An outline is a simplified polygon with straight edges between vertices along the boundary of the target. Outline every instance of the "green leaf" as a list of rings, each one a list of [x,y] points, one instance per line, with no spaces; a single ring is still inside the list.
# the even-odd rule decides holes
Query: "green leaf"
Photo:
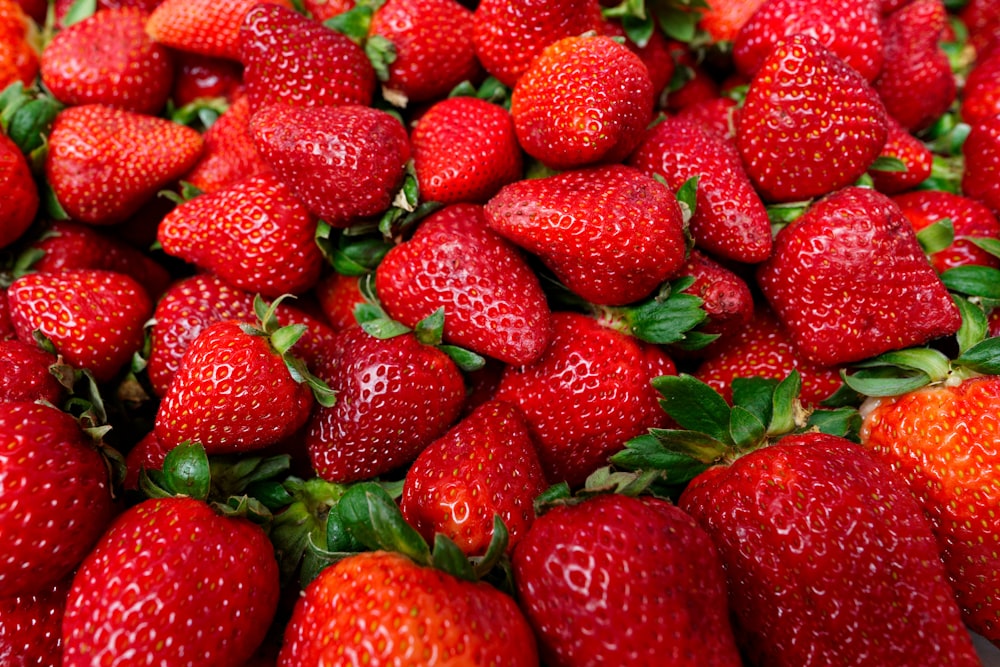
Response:
[[[74,0],[65,14],[61,22],[62,26],[65,28],[70,26],[94,15],[97,9],[97,0]]]
[[[962,237],[962,238],[971,242],[979,248],[993,256],[1000,258],[1000,239],[989,237]]]
[[[685,219],[688,220],[695,214],[697,206],[697,197],[699,177],[696,175],[686,180],[678,190],[676,196],[679,203],[686,208]]]
[[[386,550],[404,554],[420,564],[431,565],[431,555],[429,547],[420,534],[405,521],[397,504],[383,488],[374,482],[364,482],[349,487],[341,498],[338,507],[342,520],[355,539],[368,548]]]
[[[682,374],[677,376],[665,375],[652,380],[653,386],[661,395],[660,405],[681,427],[702,433],[724,443],[731,444],[729,437],[730,407],[719,393],[703,382],[688,374]]]
[[[351,10],[343,12],[325,20],[322,24],[326,27],[349,37],[356,43],[362,44],[369,34],[371,19],[375,10],[369,5],[360,3]]]
[[[275,350],[278,354],[283,356],[287,354],[295,343],[298,342],[308,329],[307,325],[301,324],[293,324],[278,328],[270,334],[270,341]]]
[[[421,343],[434,346],[441,343],[443,332],[445,313],[444,307],[440,307],[432,313],[418,322],[414,330],[415,336]]]
[[[326,550],[333,552],[360,552],[364,550],[364,546],[353,535],[342,518],[338,505],[334,505],[327,515],[326,524]]]
[[[364,330],[370,335],[380,339],[386,339],[405,334],[411,331],[408,327],[397,321],[385,318],[381,318],[363,321],[359,317],[359,322]],[[359,304],[355,311],[356,318],[360,309],[363,310],[364,304]]]
[[[707,319],[707,314],[702,307],[704,302],[701,298],[672,289],[665,299],[656,297],[624,310],[630,333],[637,338],[655,344],[671,344],[684,340],[687,333]]]
[[[984,340],[988,333],[988,320],[987,316],[981,307],[959,296],[953,294],[952,298],[961,313],[962,323],[956,335],[956,339],[959,347],[959,355],[963,354],[975,345]]]
[[[748,411],[764,424],[770,424],[773,411],[772,398],[778,383],[775,379],[756,377],[744,378],[734,378],[731,384],[733,406],[738,406]]]
[[[730,439],[738,449],[748,449],[758,444],[764,439],[766,432],[765,424],[755,415],[741,406],[736,406],[731,409],[730,416]]]
[[[476,576],[471,564],[462,550],[450,539],[438,532],[435,536],[431,562],[434,567],[465,581],[476,581]]]
[[[945,218],[925,227],[916,233],[917,238],[925,254],[931,255],[947,248],[952,245],[954,238],[954,226],[952,220],[948,218]]]
[[[389,66],[397,59],[397,50],[394,44],[382,35],[372,34],[365,40],[364,50],[375,71],[377,77],[379,81],[384,82],[389,79]],[[404,104],[396,106],[405,106],[405,101]]]
[[[657,438],[665,448],[676,453],[684,455],[704,464],[712,464],[719,461],[732,451],[732,443],[728,442],[729,437],[728,428],[725,434],[727,441],[720,440],[708,434],[696,431],[684,429],[650,429],[650,434]]]
[[[47,96],[40,96],[27,102],[12,114],[7,125],[7,135],[27,155],[43,147],[56,116],[65,107],[55,99]]]
[[[208,457],[204,447],[199,443],[185,442],[178,445],[168,452],[164,460],[162,471],[167,485],[167,489],[175,494],[188,496],[196,499],[203,500],[207,499],[211,488],[211,472]]]
[[[897,396],[914,391],[930,383],[931,379],[925,372],[914,370],[900,373],[901,369],[882,368],[862,369],[851,375],[841,370],[841,375],[847,385],[862,395],[876,397]]]
[[[470,350],[458,346],[441,344],[436,347],[449,356],[462,371],[470,372],[478,370],[484,367],[486,363],[486,359],[482,356]]]
[[[834,410],[817,410],[810,414],[807,423],[807,428],[816,428],[820,432],[845,438],[857,442],[862,420],[859,412],[852,408],[842,408]]]
[[[908,169],[905,163],[897,157],[886,155],[879,155],[871,164],[868,168],[869,171],[898,172],[906,172]]]
[[[695,37],[697,23],[700,18],[700,13],[681,10],[670,4],[657,4],[654,10],[658,21],[661,28],[668,37],[675,40],[687,43],[691,42]]]
[[[927,375],[930,381],[939,381],[946,378],[950,370],[950,359],[940,351],[930,348],[917,347],[888,352],[871,359],[854,364],[854,368],[865,369],[881,368],[898,369],[901,376],[910,377],[915,371]]]
[[[665,473],[665,482],[669,484],[682,484],[692,479],[706,469],[710,465],[666,448],[659,438],[652,434],[643,434],[628,441],[625,448],[610,457],[610,463],[629,470],[659,470]]]
[[[773,436],[792,432],[796,427],[796,414],[798,406],[798,400],[801,390],[801,378],[797,370],[793,370],[782,380],[776,385],[772,398],[772,417],[767,429],[767,434]]]
[[[509,543],[509,532],[504,522],[500,516],[495,514],[493,520],[493,529],[490,542],[485,553],[480,557],[471,558],[476,579],[482,578],[494,568],[500,562],[507,550]]]
[[[991,267],[968,265],[953,268],[941,273],[941,280],[949,290],[971,296],[976,296],[994,299],[1000,299],[1000,270]]]
[[[1000,337],[992,337],[986,339],[967,350],[955,360],[955,364],[981,373],[995,375],[1000,373]]]

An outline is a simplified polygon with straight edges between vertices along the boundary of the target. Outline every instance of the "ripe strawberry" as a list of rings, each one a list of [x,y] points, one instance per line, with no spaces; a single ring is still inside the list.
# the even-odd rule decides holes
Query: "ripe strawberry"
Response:
[[[474,13],[473,40],[476,55],[487,72],[512,89],[519,78],[537,56],[548,46],[565,37],[576,36],[592,31],[601,33],[602,23],[600,3],[596,0],[562,0],[550,1],[540,5],[532,0],[480,0]]]
[[[601,34],[614,38],[623,40],[625,45],[631,50],[636,53],[646,66],[653,90],[654,99],[658,99],[665,90],[676,72],[676,65],[669,41],[661,30],[654,28],[641,45],[629,37],[621,20],[604,17]]]
[[[113,510],[110,481],[105,461],[73,417],[53,407],[31,402],[0,402],[0,467],[4,472],[4,483],[0,489],[0,532],[8,541],[0,561],[0,598],[30,595],[44,591],[72,572],[89,551],[111,519]]]
[[[91,16],[58,32],[43,51],[40,71],[43,83],[58,100],[68,105],[102,104],[139,113],[155,115],[162,109],[171,91],[174,69],[172,56],[166,47],[152,40],[145,32],[146,13],[134,6],[98,11]]]
[[[154,40],[177,50],[236,61],[240,61],[240,28],[248,12],[255,6],[262,3],[276,4],[289,8],[294,6],[287,0],[164,0],[150,14],[146,23],[146,31]]]
[[[558,506],[538,518],[513,554],[514,577],[522,607],[539,637],[541,659],[551,667],[587,664],[726,665],[734,667],[742,665],[728,618],[725,580],[721,565],[709,537],[692,518],[668,502],[650,497],[634,498],[614,493],[598,495],[577,503]]]
[[[252,138],[261,156],[312,212],[334,227],[348,227],[359,218],[380,214],[388,208],[394,195],[403,182],[406,164],[410,157],[409,141],[403,125],[388,113],[372,108],[347,104],[339,106],[298,108],[285,105],[271,105],[253,114],[250,125]]]
[[[415,171],[422,200],[450,204],[464,202],[483,203],[495,194],[501,187],[521,178],[523,159],[509,112],[500,106],[474,97],[453,97],[436,102],[415,121],[410,137]]]
[[[709,72],[705,65],[689,46],[682,42],[670,41],[670,50],[676,61],[680,75],[677,79],[667,90],[665,106],[670,112],[678,112],[688,106],[719,97],[721,93],[721,86]]]
[[[456,204],[437,211],[423,221],[412,238],[392,248],[378,266],[375,277],[376,288],[381,304],[392,318],[411,328],[440,308],[444,308],[443,341],[516,365],[531,363],[540,357],[550,340],[549,309],[537,277],[519,250],[486,226],[482,207],[474,204]]]
[[[235,102],[239,98],[238,91],[242,90],[242,65],[234,61],[181,51],[174,51],[175,75],[170,97],[175,107],[181,108],[200,99],[221,98]]]
[[[438,656],[418,660],[450,660],[458,664],[494,665],[506,667],[535,667],[539,662],[531,629],[512,599],[487,583],[465,581],[434,568],[420,566],[401,554],[383,551],[354,554],[321,571],[297,602],[284,636],[278,666],[291,667],[355,662],[378,667],[401,664],[415,656]]]
[[[801,355],[815,364],[833,366],[920,344],[955,333],[961,323],[958,310],[934,269],[928,264],[909,221],[889,197],[865,188],[847,187],[820,200],[778,234],[773,255],[758,268],[757,278],[761,289]]]
[[[743,27],[765,0],[716,0],[699,10],[701,14],[698,23],[698,28],[709,36],[710,43],[734,42]]]
[[[330,18],[346,12],[355,7],[355,0],[303,0],[302,4],[305,10],[318,21],[325,21]]]
[[[22,342],[34,343],[33,333],[37,330],[51,341],[55,349],[74,368],[89,370],[100,383],[110,381],[143,345],[143,327],[153,310],[151,299],[137,282],[126,274],[106,270],[86,269],[49,273],[32,273],[16,279],[7,290],[12,322]]]
[[[933,154],[926,144],[910,133],[893,116],[887,116],[887,138],[879,157],[895,158],[904,163],[905,171],[891,171],[878,169],[877,164],[868,170],[875,189],[886,194],[895,194],[912,189],[924,181],[931,175],[933,164]]]
[[[980,201],[986,205],[995,213],[1000,215],[1000,115],[996,115],[972,126],[968,136],[962,146],[962,153],[964,157],[964,168],[961,181],[962,192],[967,196]]]
[[[714,132],[720,137],[735,144],[735,119],[738,103],[732,97],[724,96],[716,96],[682,107],[676,114],[677,118],[692,119],[702,123],[705,127]]]
[[[198,196],[179,205],[164,218],[159,227],[158,239],[166,254],[180,258],[217,275],[236,287],[272,298],[288,293],[301,295],[318,281],[324,258],[314,240],[317,220],[284,184],[270,172],[245,179],[215,192]]]
[[[240,54],[244,69],[244,80],[252,111],[274,104],[288,104],[296,106],[335,106],[341,104],[371,105],[376,82],[375,70],[362,48],[348,37],[288,7],[277,4],[259,4],[248,11],[240,29]]]
[[[708,316],[708,320],[697,328],[700,332],[723,337],[744,329],[753,316],[754,306],[753,296],[745,280],[735,273],[698,250],[693,248],[690,252],[687,261],[677,273],[678,276],[691,276],[695,281],[683,291],[703,299],[702,307]]]
[[[972,242],[970,238],[1000,239],[1000,221],[987,207],[972,199],[945,191],[920,190],[895,196],[894,200],[917,232],[932,224],[946,219],[951,221],[954,232],[954,241],[946,248],[930,254],[930,262],[939,273],[958,266],[977,265],[1000,268],[1000,259],[981,249]]]
[[[826,194],[852,183],[865,172],[882,150],[887,134],[885,111],[875,92],[861,76],[813,38],[800,34],[778,43],[753,78],[738,117],[737,143],[748,174],[765,201],[795,201]],[[829,150],[832,145],[838,146],[836,153]]]
[[[359,277],[330,272],[319,280],[314,291],[326,320],[336,332],[357,324],[354,312],[356,307],[367,301],[359,288]]]
[[[408,333],[386,339],[377,338],[356,326],[340,332],[325,358],[313,371],[337,393],[336,405],[317,409],[310,420],[305,439],[313,466],[318,476],[330,481],[342,483],[365,479],[386,473],[411,462],[431,442],[444,434],[456,419],[462,407],[465,389],[462,377],[455,363],[441,350],[419,342],[413,333]]]
[[[125,460],[126,472],[123,482],[123,489],[128,490],[139,490],[139,483],[140,475],[143,470],[162,470],[166,456],[170,450],[166,447],[160,444],[153,429],[144,436],[129,450]]]
[[[685,249],[680,208],[671,190],[634,168],[622,164],[569,171],[544,178],[518,181],[502,188],[485,206],[487,224],[502,236],[539,257],[573,293],[592,303],[606,305],[627,304],[647,296],[679,268],[684,260]]]
[[[34,219],[40,203],[38,190],[28,163],[18,146],[0,131],[0,198],[5,203],[0,212],[0,248],[7,247],[16,241],[27,231]]]
[[[947,56],[939,44],[947,22],[947,13],[941,0],[914,0],[889,16],[885,23],[885,64],[874,85],[888,113],[897,119],[903,127],[912,132],[918,132],[928,127],[949,108],[957,93],[957,85]]]
[[[787,38],[797,34],[808,34],[869,82],[873,81],[882,69],[883,59],[882,23],[878,4],[869,0],[766,0],[753,14],[742,27],[733,43],[733,60],[739,71],[746,77],[753,77],[763,65],[773,48]]]
[[[978,59],[984,59],[1000,45],[1000,11],[992,0],[970,0],[958,11],[958,16],[969,33],[969,42],[973,47]]]
[[[182,179],[206,193],[222,189],[246,178],[260,175],[271,170],[258,153],[249,132],[250,102],[246,95],[239,95],[228,108],[203,134],[204,149],[198,161]]]
[[[71,218],[93,224],[112,224],[125,220],[164,187],[187,172],[196,162],[203,148],[203,140],[195,130],[161,118],[125,111],[102,105],[83,105],[67,108],[57,115],[48,140],[49,147],[45,163],[46,177],[59,203]]]
[[[697,204],[688,224],[697,247],[720,257],[746,263],[757,263],[769,257],[772,245],[771,227],[766,210],[744,170],[739,154],[735,147],[695,120],[676,117],[664,119],[648,130],[627,163],[651,176],[660,175],[672,191],[678,191],[689,179],[697,177]]]
[[[147,15],[151,13],[162,0],[98,0],[89,4],[95,8],[87,11],[95,12],[99,10],[115,10],[125,8],[137,8]],[[66,28],[67,16],[78,22],[81,18],[81,5],[74,7],[74,0],[54,0],[56,25],[61,29]],[[41,20],[35,22],[44,27],[45,19],[44,15]]]
[[[646,66],[636,54],[610,37],[600,35],[567,37],[545,48],[520,77],[512,93],[511,112],[518,140],[525,151],[546,165],[555,169],[566,169],[601,163],[620,162],[636,147],[652,117],[654,101],[652,84]]]
[[[212,664],[221,667],[239,667],[256,650],[273,618],[278,602],[278,569],[271,544],[260,527],[243,518],[220,516],[206,503],[188,496],[147,499],[122,513],[102,537],[75,574],[68,598],[62,628],[63,666],[74,667],[113,662],[125,652],[136,660],[149,663],[179,665]]]
[[[987,57],[976,61],[967,76],[962,92],[960,115],[967,124],[974,125],[1000,113],[1000,52],[995,51]]]
[[[28,18],[17,2],[13,0],[0,0],[0,52],[0,91],[10,84],[19,81],[25,86],[30,86],[39,70],[39,55],[29,41],[29,27]]]
[[[0,402],[33,401],[43,401],[56,406],[61,405],[67,393],[67,388],[61,384],[51,368],[60,362],[58,357],[34,345],[17,340],[0,340]]]
[[[383,83],[387,99],[401,98],[410,102],[436,101],[444,97],[456,86],[465,81],[474,82],[481,78],[482,69],[477,59],[473,44],[473,13],[455,0],[387,0],[373,13],[367,39],[378,36],[389,41],[392,45],[394,56],[387,66],[387,77]]]
[[[66,598],[71,582],[70,576],[36,593],[0,599],[0,660],[10,667],[57,667],[61,666],[61,626]]]

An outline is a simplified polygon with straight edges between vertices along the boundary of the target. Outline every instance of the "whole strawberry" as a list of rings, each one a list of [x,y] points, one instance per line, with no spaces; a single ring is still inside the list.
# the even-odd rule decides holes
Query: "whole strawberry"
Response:
[[[146,21],[145,30],[154,40],[177,50],[236,61],[240,61],[240,28],[247,14],[254,6],[261,4],[261,0],[164,0],[155,8]],[[276,4],[289,8],[293,6],[289,0],[262,0],[269,4]]]
[[[4,134],[0,132],[0,197],[5,202],[0,212],[0,248],[7,247],[16,241],[27,231],[34,219],[40,203],[38,191],[29,166],[19,147]]]
[[[669,502],[651,497],[634,498],[612,492],[554,507],[538,518],[514,551],[513,572],[521,605],[539,637],[541,659],[551,667],[616,663],[671,666],[737,666],[742,665],[729,622],[725,580],[722,567],[707,533],[689,516]]]
[[[636,147],[652,117],[653,105],[653,88],[646,66],[639,57],[625,46],[606,36],[566,37],[545,48],[519,79],[511,97],[511,113],[519,142],[526,152],[551,168],[566,169],[601,163],[621,162]]]

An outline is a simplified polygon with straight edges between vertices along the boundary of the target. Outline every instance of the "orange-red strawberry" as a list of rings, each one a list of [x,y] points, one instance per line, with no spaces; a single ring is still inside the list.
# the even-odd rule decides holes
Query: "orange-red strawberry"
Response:
[[[291,0],[164,0],[152,12],[147,19],[145,29],[154,40],[178,50],[237,61],[240,61],[240,28],[247,13],[255,6],[263,2],[293,8]]]
[[[58,100],[68,105],[103,104],[136,112],[155,115],[162,109],[171,91],[174,73],[172,56],[166,47],[152,40],[145,32],[146,13],[134,6],[98,11],[91,16],[60,31],[48,44],[42,54],[40,74],[44,84]]]
[[[987,207],[972,199],[949,192],[932,190],[919,190],[898,195],[892,198],[916,230],[920,231],[930,225],[945,220],[951,220],[955,240],[946,247],[930,255],[930,262],[939,273],[958,266],[977,265],[1000,268],[1000,259],[978,247],[971,238],[1000,240],[1000,221]]]
[[[195,130],[161,118],[94,104],[69,107],[59,113],[52,127],[45,164],[45,174],[58,202],[71,218],[93,224],[112,224],[125,220],[158,192],[191,169],[202,152],[203,140]]]
[[[0,210],[0,248],[7,247],[19,239],[30,226],[38,210],[40,201],[37,187],[26,159],[16,144],[0,131],[0,198],[5,203]]]
[[[737,143],[748,174],[765,201],[795,201],[823,195],[850,184],[864,173],[881,152],[887,136],[886,113],[876,93],[861,76],[813,38],[800,34],[778,43],[766,58],[751,82],[743,105],[737,117]]]
[[[925,144],[907,130],[893,116],[887,116],[887,137],[879,158],[894,158],[902,162],[905,167],[905,171],[879,170],[877,162],[869,171],[875,189],[886,194],[896,194],[913,188],[924,181],[931,175],[933,163],[933,153]]]
[[[241,180],[267,172],[271,169],[258,154],[249,132],[250,102],[246,95],[239,95],[226,110],[203,134],[204,149],[197,163],[183,178],[203,192],[211,192],[232,185]]]
[[[968,136],[962,146],[962,154],[964,158],[964,168],[961,181],[962,193],[984,203],[995,213],[1000,215],[1000,113],[972,126]]]
[[[526,152],[553,169],[566,169],[601,163],[620,162],[636,147],[652,117],[654,102],[652,83],[646,66],[638,56],[625,46],[604,35],[566,37],[545,48],[520,77],[512,93],[511,112],[519,142]]]

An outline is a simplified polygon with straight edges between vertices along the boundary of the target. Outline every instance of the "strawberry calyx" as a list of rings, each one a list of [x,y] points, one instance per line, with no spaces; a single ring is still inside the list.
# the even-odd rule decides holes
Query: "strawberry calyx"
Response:
[[[0,128],[18,147],[26,157],[34,172],[40,174],[47,149],[46,140],[55,118],[65,106],[51,95],[34,85],[26,89],[21,81],[16,81],[0,91]]]
[[[173,122],[193,128],[202,133],[214,124],[219,117],[228,110],[230,103],[225,97],[205,97],[196,99],[178,108],[174,104],[172,100],[168,100],[165,115]]]
[[[512,90],[506,86],[495,77],[489,76],[482,81],[478,88],[471,82],[467,80],[459,84],[449,92],[448,97],[473,97],[496,104],[509,111],[510,107]]]

